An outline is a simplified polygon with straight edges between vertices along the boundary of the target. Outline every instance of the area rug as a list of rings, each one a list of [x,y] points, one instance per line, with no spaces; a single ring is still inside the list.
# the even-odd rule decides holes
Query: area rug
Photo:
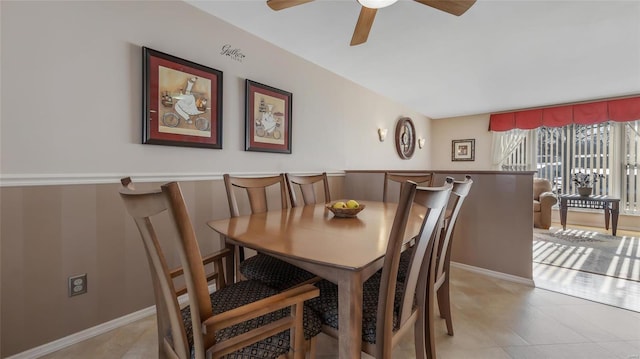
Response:
[[[552,226],[549,230],[534,229],[533,252],[533,262],[561,267],[619,278],[623,278],[640,282],[640,238],[631,236],[614,236],[591,231],[572,229],[563,230]]]

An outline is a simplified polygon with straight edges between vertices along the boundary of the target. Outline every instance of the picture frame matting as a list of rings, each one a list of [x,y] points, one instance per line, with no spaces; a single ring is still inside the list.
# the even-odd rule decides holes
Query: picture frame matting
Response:
[[[461,140],[452,140],[452,161],[475,161],[475,139],[463,139]]]

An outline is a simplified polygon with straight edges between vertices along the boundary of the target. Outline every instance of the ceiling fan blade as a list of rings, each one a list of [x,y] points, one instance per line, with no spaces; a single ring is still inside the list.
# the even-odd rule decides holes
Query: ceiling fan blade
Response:
[[[313,1],[314,0],[267,0],[267,5],[272,9],[277,11],[306,3]]]
[[[434,8],[448,13],[454,15],[459,16],[465,13],[477,0],[414,0],[420,3]]]
[[[362,6],[361,10],[354,32],[350,45],[352,46],[361,44],[367,41],[367,40],[377,12],[377,9],[369,8]]]

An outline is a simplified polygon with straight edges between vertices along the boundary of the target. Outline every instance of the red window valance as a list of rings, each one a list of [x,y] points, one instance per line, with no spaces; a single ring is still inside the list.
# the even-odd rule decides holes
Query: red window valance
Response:
[[[615,100],[611,100],[560,106],[495,114],[490,115],[490,131],[507,131],[515,128],[522,129],[534,129],[542,126],[553,127],[562,127],[573,123],[578,124],[593,124],[611,120],[619,122],[632,121],[640,119],[640,96]]]

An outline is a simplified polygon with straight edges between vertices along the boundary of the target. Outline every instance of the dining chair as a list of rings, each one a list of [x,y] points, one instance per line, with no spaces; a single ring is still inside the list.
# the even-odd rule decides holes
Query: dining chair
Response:
[[[315,281],[316,277],[314,274],[281,260],[263,253],[259,253],[249,258],[245,258],[244,248],[239,246],[237,260],[239,264],[237,270],[242,277],[260,281],[273,288],[283,290],[301,284]],[[236,194],[234,187],[245,190],[250,206],[251,214],[263,213],[268,211],[267,188],[275,186],[279,195],[281,208],[288,208],[287,190],[285,176],[281,174],[277,176],[259,177],[235,177],[225,173],[223,176],[228,199],[231,217],[237,217],[241,215]]]
[[[440,311],[440,315],[446,319],[447,332],[450,336],[454,335],[451,312],[450,289],[450,268],[452,244],[453,235],[458,216],[464,202],[470,191],[473,184],[471,177],[467,175],[463,181],[456,181],[454,182],[451,196],[453,200],[447,208],[447,212],[452,211],[445,218],[445,224],[441,234],[438,246],[434,288],[437,292],[438,306]]]
[[[293,207],[299,207],[297,206],[316,204],[317,202],[315,184],[322,181],[324,193],[324,203],[328,203],[331,201],[328,180],[326,172],[321,173],[323,174],[313,175],[294,175],[287,173],[285,175],[290,200]],[[300,201],[296,193],[298,189],[302,196],[302,201]]]
[[[434,278],[430,269],[433,265],[434,234],[438,232],[442,224],[441,216],[447,204],[452,187],[451,182],[441,187],[419,187],[413,182],[407,182],[402,188],[398,205],[388,239],[382,270],[377,272],[363,283],[362,322],[362,350],[379,359],[390,359],[393,348],[413,325],[414,331],[416,358],[433,357],[429,354],[435,352],[435,344],[433,335],[429,335],[425,327],[429,322],[428,312],[433,305],[433,292],[428,289],[432,287]],[[323,279],[315,285],[320,288],[320,296],[309,301],[308,305],[322,316],[324,332],[333,337],[338,337],[338,285]],[[406,278],[403,282],[397,281],[397,276],[401,252],[405,245],[404,235],[410,211],[419,210],[422,206],[427,208],[420,232],[416,237]]]
[[[304,301],[318,295],[318,290],[311,285],[300,286],[281,293],[257,281],[249,280],[223,286],[210,293],[208,288],[199,248],[180,187],[175,181],[153,190],[137,191],[125,186],[119,191],[129,214],[133,217],[141,236],[150,268],[155,296],[158,333],[159,358],[195,359],[214,358],[282,358],[288,355],[301,359],[305,357],[305,339],[313,344],[322,324],[316,314],[304,307]],[[183,269],[188,296],[188,305],[181,309],[166,258],[168,253],[177,253]]]
[[[225,277],[223,274],[223,259],[227,261],[233,261],[233,254],[231,250],[227,248],[222,249],[208,254],[202,257],[202,263],[205,269],[207,283],[214,283],[216,288],[222,288],[226,286]],[[184,275],[184,271],[181,265],[170,270],[170,276],[174,282],[175,285],[180,282],[180,278]],[[130,177],[125,177],[120,180],[123,187],[125,187],[133,191],[135,190],[135,185]],[[176,295],[179,296],[188,292],[183,280],[182,284],[176,288]]]
[[[421,186],[431,186],[434,174],[435,173],[407,174],[396,174],[388,172],[385,172],[384,184],[383,191],[383,202],[390,202],[395,201],[390,198],[391,187],[393,183],[397,183],[400,187],[407,181],[411,181]]]
[[[471,177],[467,175],[463,181],[454,181],[452,190],[449,202],[445,212],[444,224],[438,237],[435,255],[434,289],[437,294],[437,299],[440,315],[446,322],[448,336],[454,336],[451,311],[450,288],[450,269],[452,242],[455,227],[460,210],[473,184]],[[405,281],[411,256],[411,249],[404,251],[401,256],[398,275],[398,281]]]

